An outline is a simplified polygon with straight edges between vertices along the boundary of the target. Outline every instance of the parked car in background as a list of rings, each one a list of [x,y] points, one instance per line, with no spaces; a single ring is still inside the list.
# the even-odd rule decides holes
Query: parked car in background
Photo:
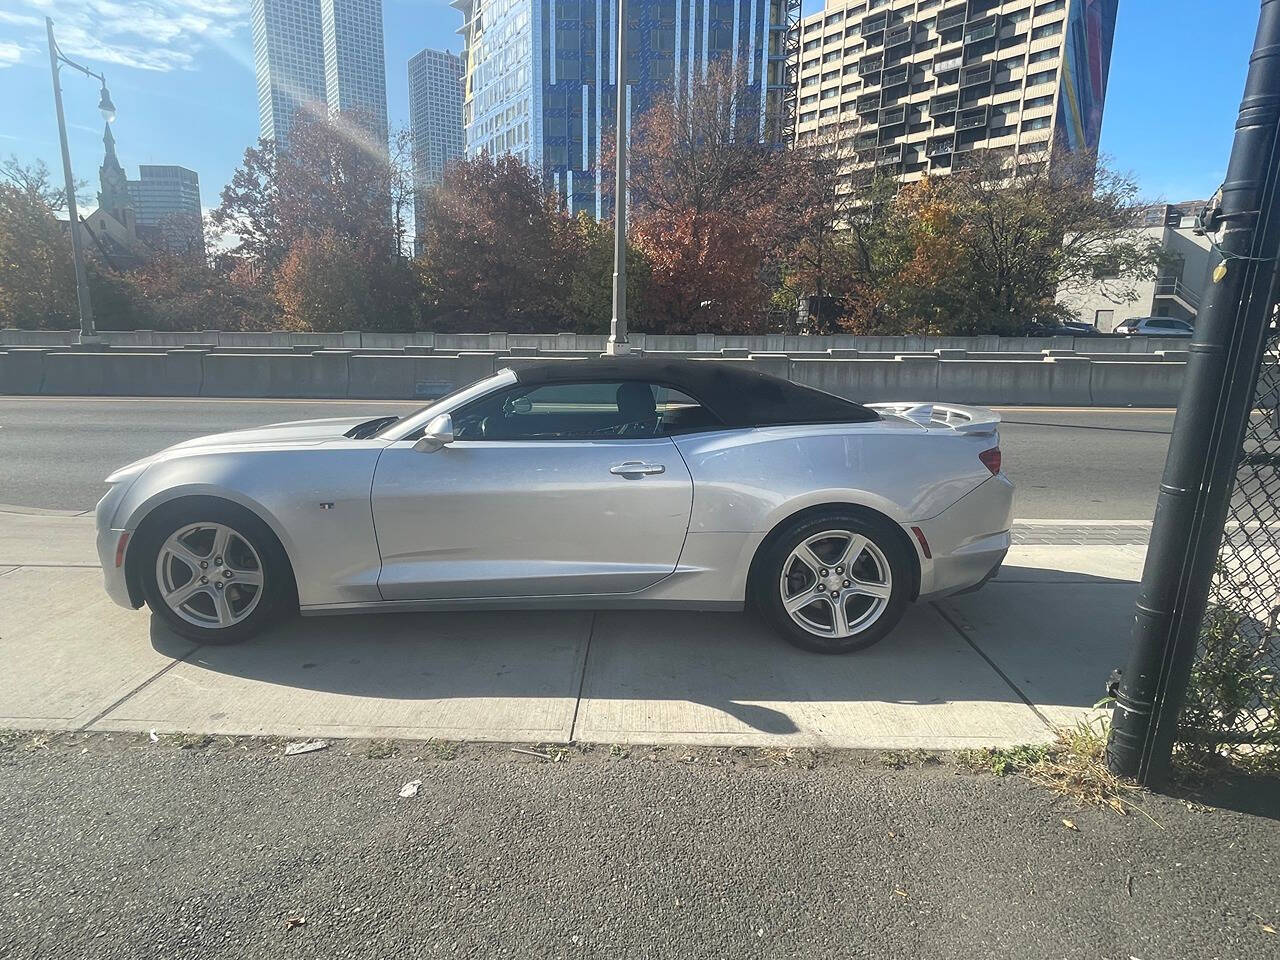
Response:
[[[1131,335],[1190,337],[1194,332],[1194,326],[1187,321],[1168,317],[1143,317],[1127,319],[1118,324],[1114,332],[1118,334]]]
[[[886,636],[910,602],[978,587],[995,573],[1009,548],[1013,486],[1001,470],[997,414],[985,409],[937,403],[865,405],[723,362],[634,359],[556,362],[500,371],[407,416],[302,421],[214,435],[179,444],[116,472],[97,510],[98,544],[110,597],[128,608],[147,603],[174,631],[201,642],[228,643],[254,635],[277,614],[548,607],[740,609],[748,602],[791,643],[813,651],[839,653],[860,649]]]
[[[1038,321],[1030,324],[1023,330],[1023,335],[1037,337],[1061,336],[1066,337],[1103,337],[1108,335],[1094,326],[1081,321]]]

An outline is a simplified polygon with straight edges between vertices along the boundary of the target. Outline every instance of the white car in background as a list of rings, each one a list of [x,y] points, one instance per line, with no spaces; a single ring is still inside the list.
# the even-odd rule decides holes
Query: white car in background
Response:
[[[1117,334],[1154,336],[1191,337],[1194,332],[1194,327],[1190,322],[1175,318],[1165,317],[1141,317],[1126,319],[1116,326],[1113,332]]]

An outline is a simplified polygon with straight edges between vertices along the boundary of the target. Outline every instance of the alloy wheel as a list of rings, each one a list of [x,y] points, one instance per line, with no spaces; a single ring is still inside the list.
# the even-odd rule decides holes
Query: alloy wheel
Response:
[[[888,606],[893,590],[893,579],[890,565],[883,551],[866,536],[845,530],[833,529],[809,536],[794,548],[782,565],[779,586],[783,608],[795,623],[810,634],[834,640],[844,639],[865,631],[877,622]]]
[[[170,535],[161,546],[156,558],[156,581],[163,601],[176,615],[195,626],[218,629],[235,625],[250,616],[263,596],[264,578],[263,566],[257,551],[249,541],[231,527],[220,523],[206,522],[186,525]]]

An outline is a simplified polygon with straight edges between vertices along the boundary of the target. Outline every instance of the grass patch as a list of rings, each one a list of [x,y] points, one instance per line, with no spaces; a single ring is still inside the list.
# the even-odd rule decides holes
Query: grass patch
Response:
[[[970,769],[986,771],[999,776],[1017,774],[1046,789],[1081,806],[1107,808],[1123,815],[1138,809],[1135,802],[1143,791],[1135,782],[1116,776],[1108,769],[1105,756],[1109,722],[1106,717],[1090,721],[1081,721],[1071,727],[1059,728],[1052,743],[1040,745],[1023,745],[1007,749],[993,748],[971,751],[961,758],[961,765]]]
[[[1048,758],[1050,751],[1050,745],[1046,744],[1035,745],[1025,744],[1007,748],[997,748],[991,747],[967,751],[960,756],[959,762],[962,767],[972,770],[989,772],[997,776],[1005,776],[1026,771]]]

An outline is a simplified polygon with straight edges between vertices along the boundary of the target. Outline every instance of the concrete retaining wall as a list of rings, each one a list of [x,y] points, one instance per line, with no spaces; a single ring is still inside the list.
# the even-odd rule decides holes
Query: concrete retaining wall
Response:
[[[197,345],[172,349],[112,348],[100,351],[22,347],[0,350],[0,395],[185,396],[288,398],[433,399],[501,368],[549,361],[550,357],[496,350],[442,352],[421,345],[419,354],[412,345],[398,352],[370,353],[347,348],[247,350],[241,346],[215,350]],[[1168,356],[1142,361],[1128,356],[1123,362],[1069,355],[1022,359],[974,359],[963,351],[942,348],[935,354],[866,357],[816,354],[801,357],[727,349],[725,353],[702,354],[720,362],[745,364],[858,401],[933,400],[995,405],[1138,406],[1175,406],[1185,372],[1185,361]],[[555,362],[573,363],[572,354],[559,353]]]
[[[939,337],[905,336],[866,337],[849,335],[653,335],[631,334],[632,348],[639,351],[710,354],[736,350],[742,357],[752,353],[824,354],[831,350],[852,350],[882,354],[931,353],[937,350],[961,350],[971,353],[1041,353],[1044,349],[1106,354],[1150,353],[1165,348],[1185,348],[1185,340],[1155,337]],[[286,349],[293,347],[399,350],[409,346],[430,348],[439,352],[536,350],[540,353],[582,352],[597,355],[605,349],[606,336],[571,333],[519,334],[501,332],[481,333],[290,332],[282,331],[133,331],[103,331],[102,342],[114,347],[168,348],[199,344],[221,348]],[[9,346],[67,346],[77,341],[76,331],[36,331],[0,328],[0,349]]]

